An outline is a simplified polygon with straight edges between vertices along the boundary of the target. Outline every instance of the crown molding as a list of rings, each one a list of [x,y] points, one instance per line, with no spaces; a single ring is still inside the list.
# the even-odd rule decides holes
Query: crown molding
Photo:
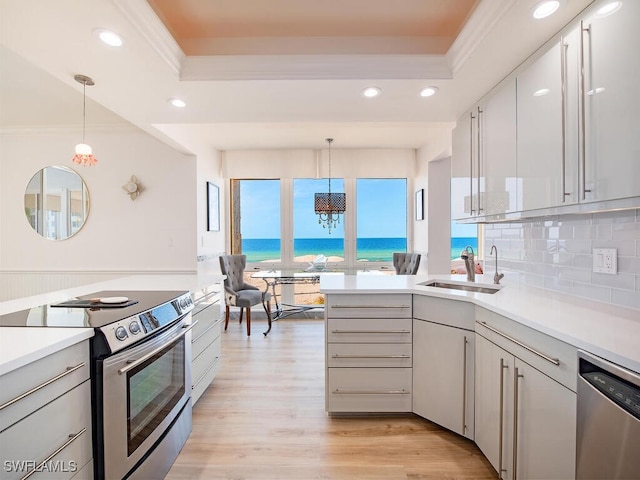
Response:
[[[517,2],[517,0],[482,0],[453,43],[446,55],[448,66],[454,78],[456,75],[473,52],[486,36],[490,33],[493,28],[500,20]]]
[[[13,126],[0,128],[0,135],[4,136],[15,135],[49,135],[70,134],[74,135],[82,132],[82,125],[30,125],[28,126]],[[91,133],[127,134],[134,133],[145,133],[140,128],[132,124],[111,124],[86,126],[86,132]]]
[[[149,44],[170,67],[179,78],[180,75],[182,62],[185,57],[184,53],[169,31],[149,5],[146,0],[110,0],[117,7]]]
[[[181,80],[288,80],[337,79],[452,79],[452,77],[444,55],[405,55],[236,55],[214,56],[188,56],[184,58]]]

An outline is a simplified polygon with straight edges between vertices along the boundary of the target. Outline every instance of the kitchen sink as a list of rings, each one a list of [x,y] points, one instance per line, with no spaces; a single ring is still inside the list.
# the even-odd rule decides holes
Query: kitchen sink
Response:
[[[485,285],[470,284],[456,283],[437,280],[431,280],[419,284],[423,286],[434,287],[438,288],[459,290],[480,293],[490,294],[494,294],[499,291],[501,287],[496,287]]]

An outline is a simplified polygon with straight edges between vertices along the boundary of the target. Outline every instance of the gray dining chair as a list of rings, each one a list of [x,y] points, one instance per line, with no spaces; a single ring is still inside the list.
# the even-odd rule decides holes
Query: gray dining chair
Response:
[[[421,258],[421,254],[415,253],[393,252],[393,264],[397,275],[415,275],[418,270]]]
[[[262,291],[256,287],[245,282],[244,279],[244,271],[246,267],[246,255],[222,255],[219,257],[221,273],[226,276],[224,283],[224,295],[226,312],[224,329],[227,330],[231,306],[240,307],[240,313],[239,323],[242,323],[243,315],[243,310],[246,310],[246,317],[247,335],[249,336],[251,332],[251,307],[262,303],[268,318],[269,323],[271,322],[270,293]]]

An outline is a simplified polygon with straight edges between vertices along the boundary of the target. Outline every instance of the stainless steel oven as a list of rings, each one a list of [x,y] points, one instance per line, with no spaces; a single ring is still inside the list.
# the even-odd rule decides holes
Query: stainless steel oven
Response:
[[[132,348],[106,358],[102,362],[102,414],[104,445],[104,479],[135,478],[162,478],[170,468],[191,430],[191,373],[190,369],[191,345],[191,314],[189,313],[165,332]],[[172,451],[156,452],[156,461],[146,461],[143,467],[142,462],[162,439]]]
[[[193,303],[188,291],[103,291],[79,297],[53,305],[43,305],[27,310],[0,316],[0,326],[75,328],[94,328],[95,334],[91,341],[91,389],[94,471],[94,480],[161,479],[166,475],[191,431],[191,336]]]

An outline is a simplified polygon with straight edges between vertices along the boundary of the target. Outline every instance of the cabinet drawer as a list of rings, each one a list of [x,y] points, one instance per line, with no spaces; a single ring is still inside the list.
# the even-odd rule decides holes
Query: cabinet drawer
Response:
[[[194,333],[192,337],[192,359],[194,359],[200,355],[216,338],[220,336],[220,328],[221,322],[219,319],[218,321],[205,323],[206,322],[199,322],[194,329],[199,328]]]
[[[327,411],[332,412],[410,412],[412,408],[411,386],[412,382],[412,368],[328,368],[328,374]]]
[[[89,341],[84,341],[1,376],[0,405],[4,405],[31,391],[32,393],[0,410],[0,431],[4,430],[21,419],[83,382],[89,378]],[[33,390],[41,386],[39,390]]]
[[[0,451],[2,456],[3,472],[2,478],[7,480],[21,478],[31,470],[38,467],[38,473],[33,474],[32,479],[69,479],[92,459],[92,439],[90,381],[85,382],[0,433]],[[38,466],[63,445],[67,445],[43,466]]]
[[[221,347],[221,336],[216,337],[212,343],[207,346],[192,362],[192,383],[194,384],[198,382],[202,376],[204,376],[207,371],[220,357]]]
[[[220,361],[220,357],[217,357],[212,365],[210,363],[208,370],[205,370],[204,374],[195,381],[194,382],[192,388],[192,402],[195,406],[195,404],[213,381],[220,369],[221,362]]]
[[[410,343],[412,339],[412,318],[388,319],[390,318],[380,319],[373,318],[361,319],[329,318],[327,322],[327,341],[330,343]]]
[[[483,308],[476,308],[476,332],[571,390],[577,392],[577,348],[561,341]]]
[[[327,356],[327,365],[330,367],[412,367],[412,345],[408,343],[374,344],[366,344],[360,343],[356,344],[338,343],[328,345]]]
[[[475,323],[474,312],[475,308],[474,304],[462,301],[454,300],[450,300],[426,296],[414,295],[413,312],[413,317],[417,319],[429,321],[440,324],[464,329],[473,331],[475,327]]]
[[[331,294],[326,296],[327,317],[354,318],[411,318],[412,314],[412,295],[386,294],[375,295],[371,294],[347,295],[339,295]]]

